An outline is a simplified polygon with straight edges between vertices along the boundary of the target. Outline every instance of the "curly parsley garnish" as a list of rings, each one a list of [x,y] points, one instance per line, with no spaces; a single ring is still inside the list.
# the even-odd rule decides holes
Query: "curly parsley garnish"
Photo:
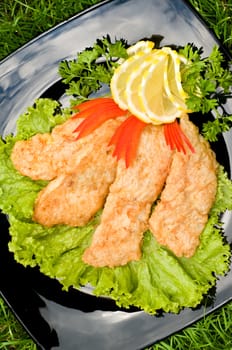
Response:
[[[76,98],[75,103],[84,101],[93,93],[97,92],[103,84],[109,84],[113,74],[113,70],[119,63],[117,62],[119,58],[126,58],[128,57],[126,49],[128,46],[126,41],[122,39],[112,42],[108,35],[102,39],[97,39],[96,43],[91,48],[87,48],[81,52],[78,53],[76,59],[69,61],[62,61],[59,66],[59,73],[63,79],[62,82],[69,85],[66,93],[75,97]]]
[[[232,116],[225,110],[224,105],[228,98],[232,97],[231,91],[232,81],[232,73],[229,69],[228,65],[218,47],[216,45],[208,57],[202,58],[202,48],[198,49],[192,45],[188,44],[184,48],[179,50],[179,53],[183,55],[187,60],[187,62],[183,67],[181,73],[183,87],[189,96],[186,102],[188,108],[195,112],[200,112],[204,114],[211,111],[216,119],[204,123],[202,132],[208,141],[216,141],[218,135],[230,129],[232,125]]]

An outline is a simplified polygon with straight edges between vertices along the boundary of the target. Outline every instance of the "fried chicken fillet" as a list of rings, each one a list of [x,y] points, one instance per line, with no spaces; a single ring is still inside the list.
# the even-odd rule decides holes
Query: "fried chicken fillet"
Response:
[[[71,174],[77,171],[81,172],[82,163],[88,163],[90,164],[95,161],[101,148],[106,146],[116,129],[120,124],[120,118],[114,119],[110,119],[97,129],[87,136],[76,140],[77,134],[73,132],[83,120],[78,118],[69,118],[66,122],[55,127],[54,128],[51,133],[38,134],[34,135],[31,139],[19,141],[14,145],[11,155],[11,159],[15,167],[22,175],[27,176],[34,180],[51,180],[62,174]]]
[[[108,145],[111,138],[116,129],[124,118],[111,119],[107,121],[89,135],[76,140],[76,135],[72,132],[83,119],[70,119],[63,124],[55,127],[51,134],[37,134],[27,141],[20,141],[15,144],[11,158],[15,166],[19,172],[34,179],[51,180],[49,184],[39,193],[34,205],[34,209],[33,220],[45,226],[52,226],[58,224],[65,224],[71,226],[81,226],[86,224],[91,218],[103,205],[109,190],[109,186],[114,180],[116,172],[116,159],[112,156],[113,146]]]
[[[115,177],[116,169],[116,161],[107,148],[102,145],[98,153],[95,153],[96,156],[95,161],[89,164],[86,162],[81,164],[81,169],[73,174],[64,174],[59,176],[53,180],[39,193],[34,206],[33,220],[45,226],[52,226],[58,224],[65,224],[71,226],[82,226],[86,224],[98,210],[102,208],[106,197],[108,193],[110,184],[112,183]]]
[[[149,221],[149,225],[152,232],[155,237],[160,244],[166,246],[178,256],[191,257],[195,252],[200,242],[199,237],[205,226],[208,219],[208,214],[214,202],[217,189],[217,164],[215,156],[208,143],[199,133],[197,127],[186,118],[181,119],[181,127],[185,134],[189,139],[195,150],[195,154],[188,150],[186,155],[181,152],[176,152],[173,156],[173,160],[167,180],[159,202],[156,206]]]
[[[133,260],[139,260],[141,256],[141,245],[143,234],[147,227],[152,204],[161,191],[168,173],[171,160],[172,153],[166,144],[164,137],[163,127],[148,125],[143,131],[137,153],[137,156],[133,164],[128,168],[125,167],[124,161],[120,160],[118,164],[116,178],[110,187],[110,191],[105,204],[99,226],[95,230],[90,247],[84,253],[82,258],[84,262],[93,266],[98,267],[107,266],[111,267],[123,265]]]

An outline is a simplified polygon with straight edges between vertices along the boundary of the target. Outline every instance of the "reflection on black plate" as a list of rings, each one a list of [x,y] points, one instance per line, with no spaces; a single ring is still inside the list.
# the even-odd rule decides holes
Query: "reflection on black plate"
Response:
[[[78,290],[62,291],[59,283],[41,274],[37,269],[25,268],[15,262],[7,247],[9,238],[7,218],[1,214],[0,275],[0,290],[2,295],[37,344],[43,349],[75,350],[80,349],[141,349],[185,327],[230,300],[232,295],[232,271],[218,282],[214,298],[206,297],[205,304],[195,310],[185,309],[178,315],[166,314],[161,317],[151,316],[137,309],[124,310],[118,308],[112,300],[105,298],[98,298]],[[16,119],[37,98],[44,95],[59,98],[63,91],[57,72],[58,65],[61,60],[74,58],[77,52],[94,43],[96,39],[108,34],[113,38],[124,38],[132,43],[143,37],[148,37],[154,33],[160,33],[165,37],[163,44],[173,44],[182,45],[191,42],[203,47],[206,54],[210,52],[216,40],[183,0],[148,0],[144,2],[137,0],[106,1],[58,26],[30,43],[3,61],[0,66],[0,101],[1,105],[0,132],[4,136],[14,131]],[[224,165],[229,173],[232,162],[232,145],[229,141],[230,132],[215,145],[219,162]],[[225,230],[228,241],[232,242],[231,225],[231,215],[227,212],[224,216]]]

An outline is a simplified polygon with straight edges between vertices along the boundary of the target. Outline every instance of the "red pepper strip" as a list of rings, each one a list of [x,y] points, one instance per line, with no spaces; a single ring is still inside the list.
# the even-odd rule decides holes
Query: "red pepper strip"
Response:
[[[115,144],[115,149],[112,155],[116,156],[117,160],[125,158],[126,167],[128,168],[131,165],[136,157],[140,136],[144,128],[147,124],[143,122],[134,116],[131,116],[125,120],[116,131],[111,140],[109,145]]]
[[[170,124],[164,124],[164,134],[167,146],[168,145],[169,145],[171,150],[174,150],[175,148],[175,147],[171,133],[171,131]]]
[[[80,114],[84,113],[87,117],[87,118],[83,120],[73,132],[79,132],[77,139],[88,135],[92,132],[102,124],[109,119],[116,118],[125,114],[125,111],[123,111],[115,104],[107,108],[103,105],[99,105],[98,108],[94,108],[94,112],[92,108],[88,110],[81,112]]]
[[[170,128],[170,132],[174,145],[174,149],[177,149],[178,152],[182,152],[181,151],[185,154],[186,154],[186,151],[184,146],[183,141],[180,134],[179,135],[179,130],[180,128],[178,122],[175,121],[171,126]]]
[[[113,153],[113,156],[115,156],[117,160],[122,159],[126,159],[127,140],[129,133],[128,134],[129,129],[128,129],[130,122],[130,118],[132,117],[129,117],[122,123],[116,131],[117,137],[116,135],[117,141],[115,144],[115,149]],[[112,143],[110,140],[109,145],[113,144]]]
[[[78,105],[72,107],[73,109],[77,109],[77,110],[81,111],[92,106],[97,106],[95,105],[101,104],[105,102],[115,103],[113,99],[110,97],[98,97],[100,98],[96,98],[89,100],[87,100]]]
[[[80,118],[84,118],[88,117],[91,113],[91,108],[84,110],[85,111],[78,112],[74,114],[73,114],[71,118],[74,119]],[[93,107],[92,110],[93,108],[93,113],[96,109],[96,107]]]
[[[193,153],[195,153],[194,147],[191,144],[191,143],[187,137],[182,130],[176,119],[173,123],[164,124],[164,133],[167,145],[169,145],[171,149],[172,150],[177,149],[178,151],[182,151],[185,155],[186,151],[184,145],[185,143],[191,151]]]
[[[190,141],[184,133],[178,123],[177,122],[178,127],[178,131],[182,139],[189,148],[193,154],[194,152],[195,154],[195,150]]]
[[[116,129],[116,130],[111,139],[109,143],[109,147],[111,145],[116,145],[120,137],[121,130],[122,126],[123,125],[125,121]]]
[[[133,128],[130,126],[132,118],[135,118],[132,116],[130,116],[121,124],[117,131],[119,131],[118,135],[118,139],[116,143],[115,144],[115,149],[113,153],[114,156],[116,156],[117,160],[125,158],[124,159],[126,160],[127,155],[127,151],[128,143],[133,136]]]
[[[179,124],[175,121],[172,123],[164,124],[164,133],[166,136],[166,141],[169,146],[170,146],[171,150],[175,150],[176,148],[179,152],[180,151],[184,149],[181,146],[182,140],[183,139],[179,138],[178,130],[177,129],[179,126]],[[177,128],[176,127],[177,125]],[[185,154],[185,151],[184,152]]]
[[[129,167],[133,162],[136,157],[140,139],[141,134],[143,130],[147,124],[135,117],[134,116],[132,120],[131,118],[130,128],[131,136],[129,140],[128,139],[128,144],[126,156],[126,167]]]
[[[107,109],[107,105],[110,106],[116,105],[117,106],[112,98],[97,98],[92,100],[86,101],[80,104],[73,107],[73,109],[78,110],[78,112],[72,115],[72,118],[84,118],[96,110],[98,106],[102,106],[101,107],[104,105]],[[86,113],[83,112],[86,111]]]

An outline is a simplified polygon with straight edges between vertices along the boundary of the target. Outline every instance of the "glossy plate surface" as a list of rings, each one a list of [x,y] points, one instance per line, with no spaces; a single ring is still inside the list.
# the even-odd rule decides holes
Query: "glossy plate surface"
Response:
[[[122,349],[133,350],[143,348],[189,325],[230,300],[232,296],[232,271],[218,282],[213,300],[209,297],[206,304],[194,310],[185,309],[178,315],[166,314],[161,317],[154,317],[133,309],[127,311],[120,309],[110,299],[100,298],[75,290],[63,292],[59,283],[44,276],[37,269],[25,268],[15,262],[7,247],[9,239],[7,218],[1,214],[0,265],[0,290],[3,297],[34,340],[42,349],[75,350],[79,349],[112,350]],[[4,60],[0,66],[0,133],[4,136],[14,131],[17,118],[39,96],[49,96],[58,98],[62,95],[57,70],[60,60],[74,58],[77,52],[94,43],[96,39],[108,34],[113,38],[124,38],[132,43],[142,38],[157,34],[164,36],[163,44],[173,44],[184,45],[189,42],[193,42],[198,46],[203,46],[206,56],[210,52],[216,40],[203,23],[186,3],[180,0],[116,0],[104,2],[72,18],[37,38]],[[232,153],[231,134],[229,133],[214,146],[219,160],[229,172],[232,161]],[[224,217],[226,235],[230,244],[232,240],[232,216],[227,212]]]

